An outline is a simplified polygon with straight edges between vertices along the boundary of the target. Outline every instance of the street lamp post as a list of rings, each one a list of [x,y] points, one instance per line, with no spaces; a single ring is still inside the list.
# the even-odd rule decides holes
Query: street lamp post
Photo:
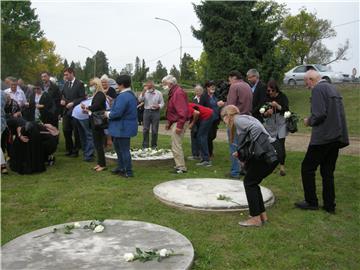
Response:
[[[96,54],[93,52],[95,51],[93,51],[87,47],[79,45],[77,46],[84,49],[85,49],[89,51],[95,56],[93,56],[94,60],[94,79],[96,76]]]
[[[182,51],[182,37],[179,29],[178,28],[172,21],[165,19],[157,17],[154,18],[157,20],[161,20],[169,23],[175,27],[179,35],[180,39],[180,62],[179,67],[181,68]]]

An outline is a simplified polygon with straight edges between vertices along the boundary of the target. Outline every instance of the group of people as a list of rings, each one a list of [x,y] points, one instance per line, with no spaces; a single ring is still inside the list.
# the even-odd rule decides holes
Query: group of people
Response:
[[[45,72],[41,75],[42,83],[35,85],[33,90],[26,94],[11,77],[9,88],[1,93],[2,115],[2,140],[6,130],[10,130],[6,136],[6,142],[11,151],[7,151],[11,162],[16,163],[12,168],[21,173],[29,173],[43,170],[21,170],[16,167],[27,162],[18,158],[16,149],[25,149],[31,141],[34,145],[42,145],[41,163],[54,161],[53,154],[56,150],[58,138],[58,122],[61,115],[67,157],[78,157],[81,148],[84,161],[92,162],[96,153],[97,161],[93,171],[100,172],[107,169],[104,149],[111,143],[117,155],[117,166],[110,172],[125,178],[134,177],[130,151],[130,139],[138,133],[138,108],[141,103],[144,107],[142,120],[143,126],[143,148],[157,148],[160,113],[165,104],[162,92],[156,89],[153,81],[147,81],[140,95],[136,96],[131,88],[131,77],[127,75],[120,75],[116,78],[117,90],[109,86],[109,78],[105,75],[100,78],[92,78],[89,83],[90,94],[86,95],[84,84],[75,77],[74,69],[68,68],[64,70],[65,83],[62,91],[49,80],[49,74]],[[168,75],[162,79],[162,88],[169,92],[166,107],[166,128],[171,134],[171,148],[175,163],[174,174],[181,174],[187,172],[182,143],[185,132],[189,128],[191,132],[191,156],[187,159],[200,161],[196,165],[208,167],[212,166],[214,151],[213,141],[216,137],[218,126],[222,118],[227,126],[231,164],[228,177],[239,179],[241,174],[245,175],[244,184],[249,206],[251,218],[239,224],[243,226],[261,226],[267,219],[259,184],[268,175],[280,164],[280,176],[286,175],[285,166],[285,139],[288,133],[284,113],[289,111],[289,100],[281,90],[273,79],[265,85],[261,82],[258,70],[250,69],[247,73],[247,83],[239,71],[230,71],[228,78],[230,85],[226,100],[219,100],[215,94],[216,86],[213,81],[205,82],[204,87],[196,84],[194,99],[189,103],[187,94],[180,86],[174,76]],[[312,89],[311,108],[311,116],[304,120],[305,125],[313,127],[312,138],[301,169],[305,196],[305,201],[294,204],[301,209],[318,209],[315,185],[315,171],[320,164],[323,181],[324,209],[329,212],[335,212],[334,170],[339,148],[348,145],[348,137],[342,100],[334,86],[323,80],[316,71],[311,70],[306,73],[305,84]],[[100,116],[104,124],[99,126],[97,122]],[[249,151],[243,151],[250,146],[254,147]],[[9,143],[14,136],[16,141]],[[2,158],[2,170],[5,163]]]

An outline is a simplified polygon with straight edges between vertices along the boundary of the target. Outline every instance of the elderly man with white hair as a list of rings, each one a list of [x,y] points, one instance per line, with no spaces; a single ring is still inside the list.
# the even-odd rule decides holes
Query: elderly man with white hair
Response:
[[[335,213],[335,198],[334,175],[339,149],[349,145],[349,141],[342,97],[333,85],[321,78],[320,74],[314,70],[309,70],[305,75],[305,83],[308,88],[312,90],[311,97],[311,115],[303,120],[305,125],[312,127],[311,139],[301,167],[302,180],[305,200],[300,202],[296,202],[295,206],[301,209],[308,210],[318,210],[318,201],[316,193],[316,188],[315,177],[318,166],[320,166],[320,173],[322,177],[323,195],[323,209],[330,213]]]
[[[186,129],[188,118],[188,100],[187,95],[183,89],[178,85],[175,77],[171,75],[166,75],[162,80],[163,87],[165,90],[169,89],[168,99],[168,103],[167,107],[166,116],[168,122],[166,126],[167,131],[171,129],[171,138],[172,144],[171,148],[174,156],[175,166],[174,174],[186,173],[187,169],[185,165],[184,155],[182,147],[182,140]]]

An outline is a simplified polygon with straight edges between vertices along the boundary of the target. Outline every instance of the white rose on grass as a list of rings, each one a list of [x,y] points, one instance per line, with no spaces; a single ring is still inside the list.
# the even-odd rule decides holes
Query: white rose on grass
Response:
[[[289,118],[291,116],[291,112],[290,111],[286,111],[284,114],[285,119],[286,118]]]
[[[94,233],[100,233],[104,230],[104,226],[102,225],[97,225],[94,230]]]
[[[76,229],[81,228],[81,224],[79,222],[75,222],[74,225],[75,230]]]
[[[265,108],[262,107],[262,109],[261,107],[259,111],[262,115],[265,111]]]
[[[166,249],[162,249],[159,251],[159,255],[162,257],[166,257],[171,253]]]
[[[125,261],[129,262],[133,261],[135,257],[133,253],[125,253],[123,257],[124,257]]]

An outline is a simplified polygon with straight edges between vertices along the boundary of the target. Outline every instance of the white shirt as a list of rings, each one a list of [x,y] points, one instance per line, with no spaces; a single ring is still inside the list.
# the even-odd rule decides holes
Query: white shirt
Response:
[[[158,90],[154,89],[154,91],[150,91],[148,90],[143,94],[145,95],[140,94],[139,98],[138,98],[140,102],[144,101],[144,108],[147,109],[153,109],[154,104],[155,105],[159,105],[160,106],[159,109],[163,108],[164,106],[164,102],[162,93]]]
[[[73,117],[79,120],[84,120],[89,119],[89,115],[88,113],[84,113],[81,107],[81,104],[83,104],[87,107],[91,105],[92,99],[92,97],[91,97],[86,100],[82,101],[81,103],[74,107],[73,111],[72,112],[72,117]]]
[[[18,103],[20,107],[23,107],[24,105],[27,101],[26,97],[23,91],[18,85],[17,88],[15,92],[12,91],[11,88],[4,90],[5,93],[10,94],[11,99],[13,99]]]

